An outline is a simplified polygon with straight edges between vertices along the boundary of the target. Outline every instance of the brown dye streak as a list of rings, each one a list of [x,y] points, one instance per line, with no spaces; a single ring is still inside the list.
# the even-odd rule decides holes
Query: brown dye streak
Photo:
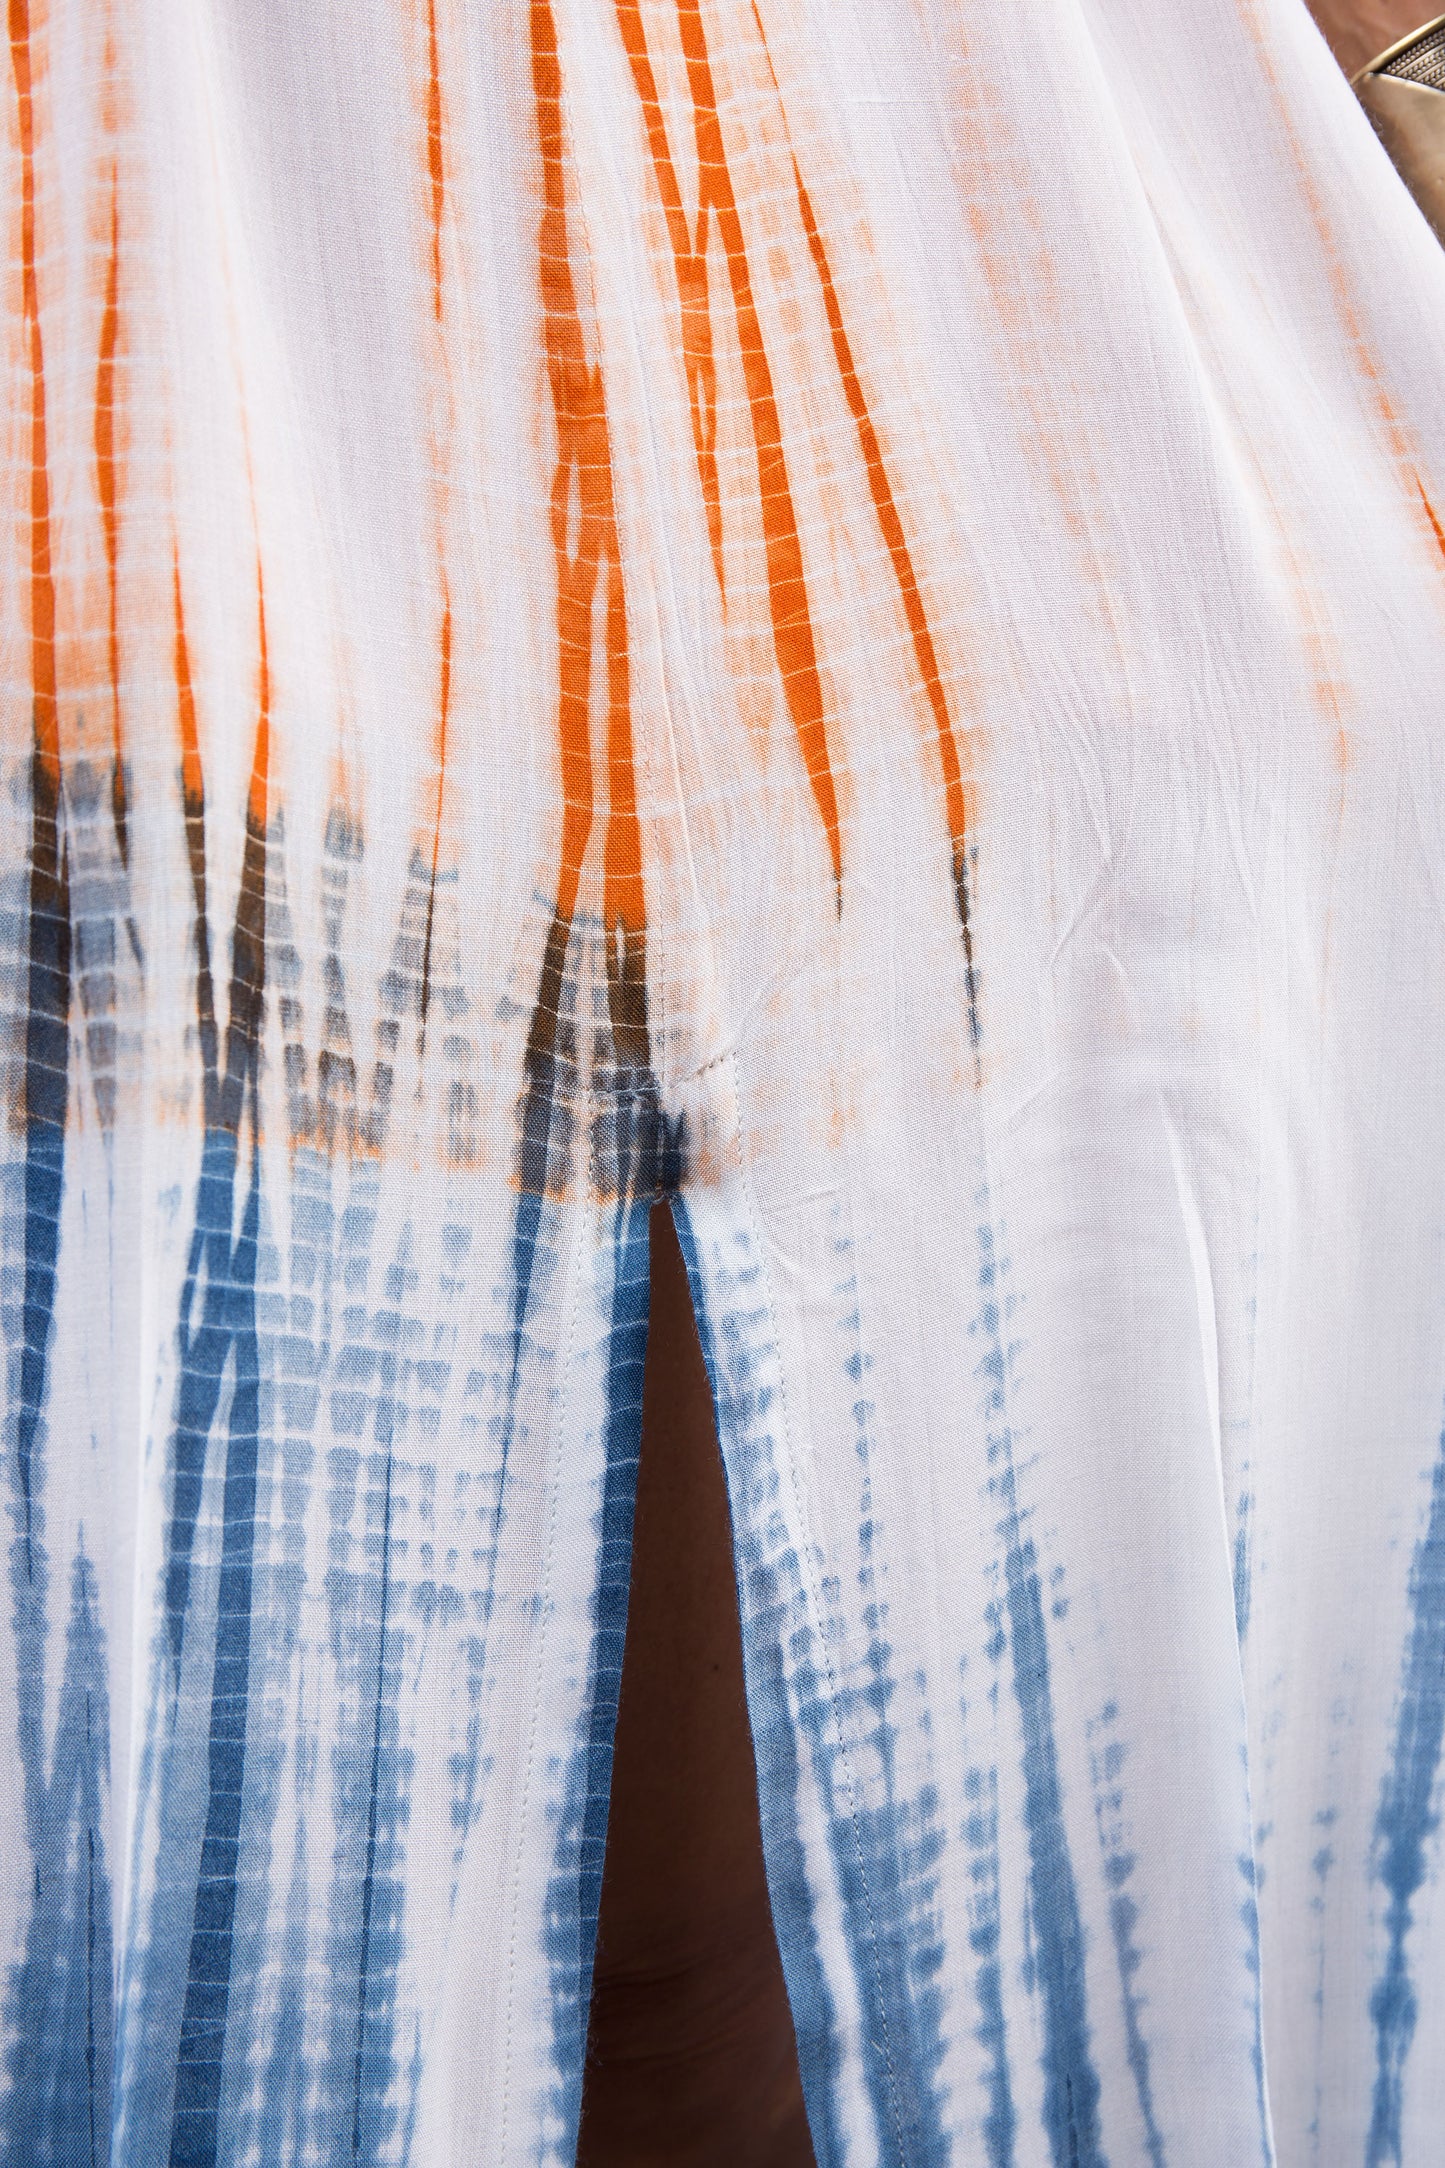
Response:
[[[789,711],[829,847],[837,904],[841,911],[841,837],[836,788],[829,757],[822,686],[806,588],[801,545],[783,446],[780,416],[755,301],[741,220],[728,164],[698,0],[677,0],[679,30],[693,107],[699,174],[699,204],[714,213],[728,268],[755,450],[774,646]]]
[[[254,1086],[258,1073],[264,978],[265,860],[269,805],[270,720],[271,693],[263,581],[259,561],[257,568],[258,648],[257,725],[247,803],[245,840],[232,941],[232,965],[224,1079],[217,1073],[218,1033],[208,927],[205,846],[205,798],[194,690],[177,550],[174,556],[174,668],[181,753],[181,784],[195,911],[197,1021],[203,1071],[205,1121],[208,1127],[239,1128],[246,1085]]]
[[[620,563],[614,555],[608,566],[606,604],[609,693],[607,754],[609,789],[609,814],[604,847],[604,920],[607,936],[606,966],[610,1016],[619,1059],[627,1067],[639,1069],[650,1067],[645,978],[645,898],[632,743],[625,596]]]
[[[645,1008],[642,1002],[645,901],[632,739],[630,666],[624,589],[612,485],[611,453],[601,366],[589,365],[571,265],[565,185],[560,60],[551,0],[531,0],[532,67],[543,175],[539,262],[546,362],[558,442],[551,507],[557,588],[558,652],[558,721],[563,809],[557,896],[538,1006],[538,1025],[554,1027],[567,943],[595,810],[590,728],[598,598],[602,603],[607,719],[605,752],[609,797],[603,873],[603,908],[614,1024],[629,1041],[630,1057],[645,1061]]]
[[[225,1126],[239,1128],[245,1092],[251,1091],[253,1127],[259,1128],[256,1104],[265,977],[265,897],[269,788],[271,688],[263,575],[258,555],[257,568],[258,671],[257,682],[257,723],[247,807],[245,844],[233,932],[231,981],[227,1035],[227,1061],[220,1111]]]
[[[63,1045],[71,994],[72,934],[68,856],[61,839],[61,783],[56,654],[56,595],[53,571],[45,373],[36,263],[33,69],[30,13],[25,0],[10,0],[8,23],[21,152],[22,297],[30,382],[30,458],[29,525],[32,709],[31,730],[31,830],[28,857],[28,1010],[20,1101],[12,1110],[27,1131],[32,1120],[64,1122],[63,1100],[55,1106],[55,1035]],[[49,1259],[53,1287],[53,1253],[36,1233],[27,1204],[25,1242],[26,1266]],[[32,1502],[26,1491],[24,1522],[26,1569],[32,1575]]]
[[[98,488],[107,573],[107,650],[112,722],[112,813],[121,864],[128,869],[129,861],[123,727],[120,684],[118,590],[118,538],[115,411],[116,395],[116,364],[119,324],[119,238],[118,173],[112,166],[109,251],[96,378],[94,437]]]
[[[1445,533],[1421,481],[1417,473],[1415,477],[1417,490],[1419,494],[1431,527],[1437,547],[1445,560]]]
[[[683,358],[689,397],[696,458],[718,588],[726,605],[721,508],[716,451],[716,382],[706,260],[709,208],[705,200],[699,203],[696,235],[690,232],[637,0],[616,0],[619,25],[643,113],[647,140],[671,245],[680,307]]]
[[[198,1028],[208,1092],[217,1067],[217,1032],[208,922],[205,844],[205,798],[191,666],[186,632],[178,547],[174,551],[174,636],[173,659],[181,753],[181,785],[187,848],[194,897]]]
[[[53,568],[45,374],[36,264],[33,70],[29,0],[9,0],[8,24],[13,76],[16,90],[21,159],[22,296],[30,386],[30,480],[29,503],[32,712],[37,866],[42,846],[42,817],[49,828],[48,855],[53,864],[58,847],[57,822],[61,781],[56,666],[56,594]]]
[[[444,802],[444,789],[451,686],[452,622],[449,592],[444,565],[441,574],[443,606],[440,640],[440,680],[436,751],[436,801],[430,861],[427,909],[423,950],[420,996],[420,1027],[423,1051],[429,1005],[435,895],[439,868]]]

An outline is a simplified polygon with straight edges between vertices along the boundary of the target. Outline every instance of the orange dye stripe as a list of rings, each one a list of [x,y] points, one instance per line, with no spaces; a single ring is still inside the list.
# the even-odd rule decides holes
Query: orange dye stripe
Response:
[[[182,760],[182,792],[188,827],[204,818],[204,788],[188,642],[185,627],[178,551],[174,555],[174,608],[175,616],[174,669]],[[259,561],[257,575],[259,652],[258,681],[258,718],[247,810],[248,826],[263,834],[268,821],[268,781],[271,696],[264,597]],[[193,874],[197,872],[197,838],[190,838]]]
[[[97,369],[95,403],[95,443],[97,475],[108,582],[108,661],[111,692],[114,772],[112,794],[118,841],[123,863],[128,859],[119,656],[118,607],[118,536],[115,443],[115,392],[119,313],[118,304],[119,256],[118,180],[114,167],[111,176],[111,216],[110,247]]]
[[[608,567],[606,605],[609,695],[608,744],[609,816],[604,853],[604,918],[609,927],[620,923],[631,931],[641,931],[645,922],[645,896],[642,873],[641,833],[637,810],[631,727],[625,593],[619,564],[615,558]]]
[[[58,796],[60,771],[55,638],[56,600],[52,563],[45,378],[37,283],[32,70],[28,0],[9,0],[8,24],[13,75],[16,89],[21,156],[22,295],[27,336],[30,388],[31,477],[30,482],[30,566],[32,678],[34,746],[39,778]]]
[[[424,1036],[429,1005],[434,909],[444,813],[451,686],[452,619],[444,533],[439,515],[438,571],[442,597],[440,636],[440,681],[435,746],[435,802],[420,997],[421,1028]],[[440,334],[444,312],[442,235],[445,200],[444,131],[436,0],[427,0],[428,52],[427,143],[430,196],[434,318]],[[438,465],[438,498],[442,497],[445,460]]]
[[[1320,243],[1327,279],[1360,373],[1371,394],[1377,420],[1397,465],[1403,465],[1407,457],[1406,435],[1387,388],[1358,310],[1352,282],[1328,211],[1314,176],[1312,162],[1296,126],[1290,96],[1281,82],[1256,0],[1238,0],[1243,25],[1252,39],[1273,97],[1281,130],[1289,149],[1304,203]]]
[[[696,241],[690,235],[637,0],[617,0],[618,22],[644,116],[647,139],[671,243],[680,307],[683,355],[700,483],[718,587],[724,592],[721,509],[716,453],[716,382],[706,264],[707,205],[700,203]]]
[[[1445,558],[1445,533],[1442,529],[1441,524],[1417,474],[1415,475],[1416,486],[1431,526],[1438,547]]]
[[[780,417],[754,299],[742,228],[727,162],[698,0],[678,0],[678,22],[693,104],[702,202],[716,214],[731,284],[754,439],[775,651],[790,714],[829,845],[834,879],[841,899],[841,842],[836,790],[828,753],[822,691],[804,576],[802,552],[783,448]]]
[[[565,922],[572,917],[594,810],[589,728],[592,584],[596,570],[584,484],[579,458],[579,425],[572,403],[573,391],[585,401],[588,376],[569,264],[563,179],[559,63],[554,22],[548,0],[531,0],[532,66],[544,184],[539,246],[546,357],[557,428],[558,452],[552,499],[552,519],[558,590],[559,735],[563,809],[557,912]],[[576,489],[576,554],[568,551]]]
[[[966,792],[957,742],[932,637],[902,523],[867,402],[857,374],[827,254],[795,157],[793,167],[800,209],[812,257],[820,282],[842,387],[856,426],[876,514],[887,548],[912,639],[917,667],[934,716],[945,787],[946,814],[957,874],[963,862],[966,824]]]
[[[431,864],[431,881],[433,896],[438,871],[444,806],[451,688],[452,617],[448,584],[444,566],[441,572],[443,611],[440,634],[440,678],[436,752],[435,812]],[[428,954],[430,945],[431,905],[429,901],[428,914]]]
[[[450,696],[452,639],[452,618],[448,586],[444,570],[442,574],[443,612],[440,636],[440,686],[436,751],[438,778],[438,827],[440,823],[442,788],[445,774]]]
[[[442,229],[445,195],[445,178],[443,158],[443,121],[436,12],[436,0],[428,0],[428,47],[429,73],[427,115],[428,154],[431,195],[432,255],[435,318],[439,324],[442,317]]]
[[[174,667],[181,752],[182,794],[187,851],[194,899],[197,978],[196,997],[204,1073],[209,1077],[214,1073],[216,1057],[216,1023],[208,927],[204,787],[177,546],[174,551]]]
[[[174,553],[174,668],[182,762],[181,769],[183,799],[187,820],[204,817],[204,782],[199,748],[193,687],[184,617],[178,547]]]
[[[264,590],[261,563],[257,559],[258,657],[257,727],[247,811],[248,825],[255,834],[264,835],[269,819],[268,789],[271,686],[270,682]]]
[[[644,925],[640,830],[636,810],[626,617],[612,487],[611,457],[601,369],[589,366],[571,268],[564,177],[560,63],[551,0],[531,0],[532,63],[544,181],[539,257],[547,365],[557,432],[557,466],[551,498],[557,576],[559,723],[563,810],[557,913],[564,923],[573,917],[594,810],[590,725],[595,645],[594,608],[604,570],[609,816],[604,855],[604,916],[640,933]]]

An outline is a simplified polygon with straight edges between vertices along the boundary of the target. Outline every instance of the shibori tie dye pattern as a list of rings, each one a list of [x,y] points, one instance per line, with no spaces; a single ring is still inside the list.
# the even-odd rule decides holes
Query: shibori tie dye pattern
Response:
[[[975,0],[300,0],[8,0],[0,918],[8,1608],[0,1693],[0,2162],[6,2164],[562,2164],[574,2150],[626,1598],[653,1202],[669,1198],[687,1257],[726,1458],[770,1885],[820,2168],[1431,2164],[1445,2141],[1445,938],[1445,264],[1294,0]]]

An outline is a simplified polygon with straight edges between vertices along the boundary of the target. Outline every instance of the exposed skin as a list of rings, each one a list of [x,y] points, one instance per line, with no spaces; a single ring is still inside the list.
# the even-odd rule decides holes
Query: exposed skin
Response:
[[[665,1205],[651,1214],[651,1305],[633,1567],[579,2155],[584,2168],[804,2168],[811,2160],[792,2030],[766,1895],[753,1763],[747,1723],[726,1493],[706,1379],[677,1238]]]
[[[1377,54],[1445,9],[1445,0],[1393,0],[1310,0],[1313,14],[1346,74],[1352,75],[1375,58]]]
[[[726,1494],[707,1383],[676,1237],[665,1206],[652,1217],[651,1309],[633,1569],[578,2163],[587,2168],[813,2168],[790,2019],[766,1896],[753,1761],[746,1717]],[[1314,12],[1344,70],[1351,74],[1430,15],[1418,0],[1312,0]]]

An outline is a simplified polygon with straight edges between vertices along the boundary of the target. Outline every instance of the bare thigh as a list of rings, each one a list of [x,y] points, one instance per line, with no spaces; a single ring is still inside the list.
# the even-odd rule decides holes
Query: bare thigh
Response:
[[[578,2160],[583,2168],[723,2168],[812,2168],[793,2034],[765,1886],[752,1747],[747,1725],[727,1501],[708,1388],[677,1240],[666,1206],[652,1216],[651,1307],[634,1555]]]

